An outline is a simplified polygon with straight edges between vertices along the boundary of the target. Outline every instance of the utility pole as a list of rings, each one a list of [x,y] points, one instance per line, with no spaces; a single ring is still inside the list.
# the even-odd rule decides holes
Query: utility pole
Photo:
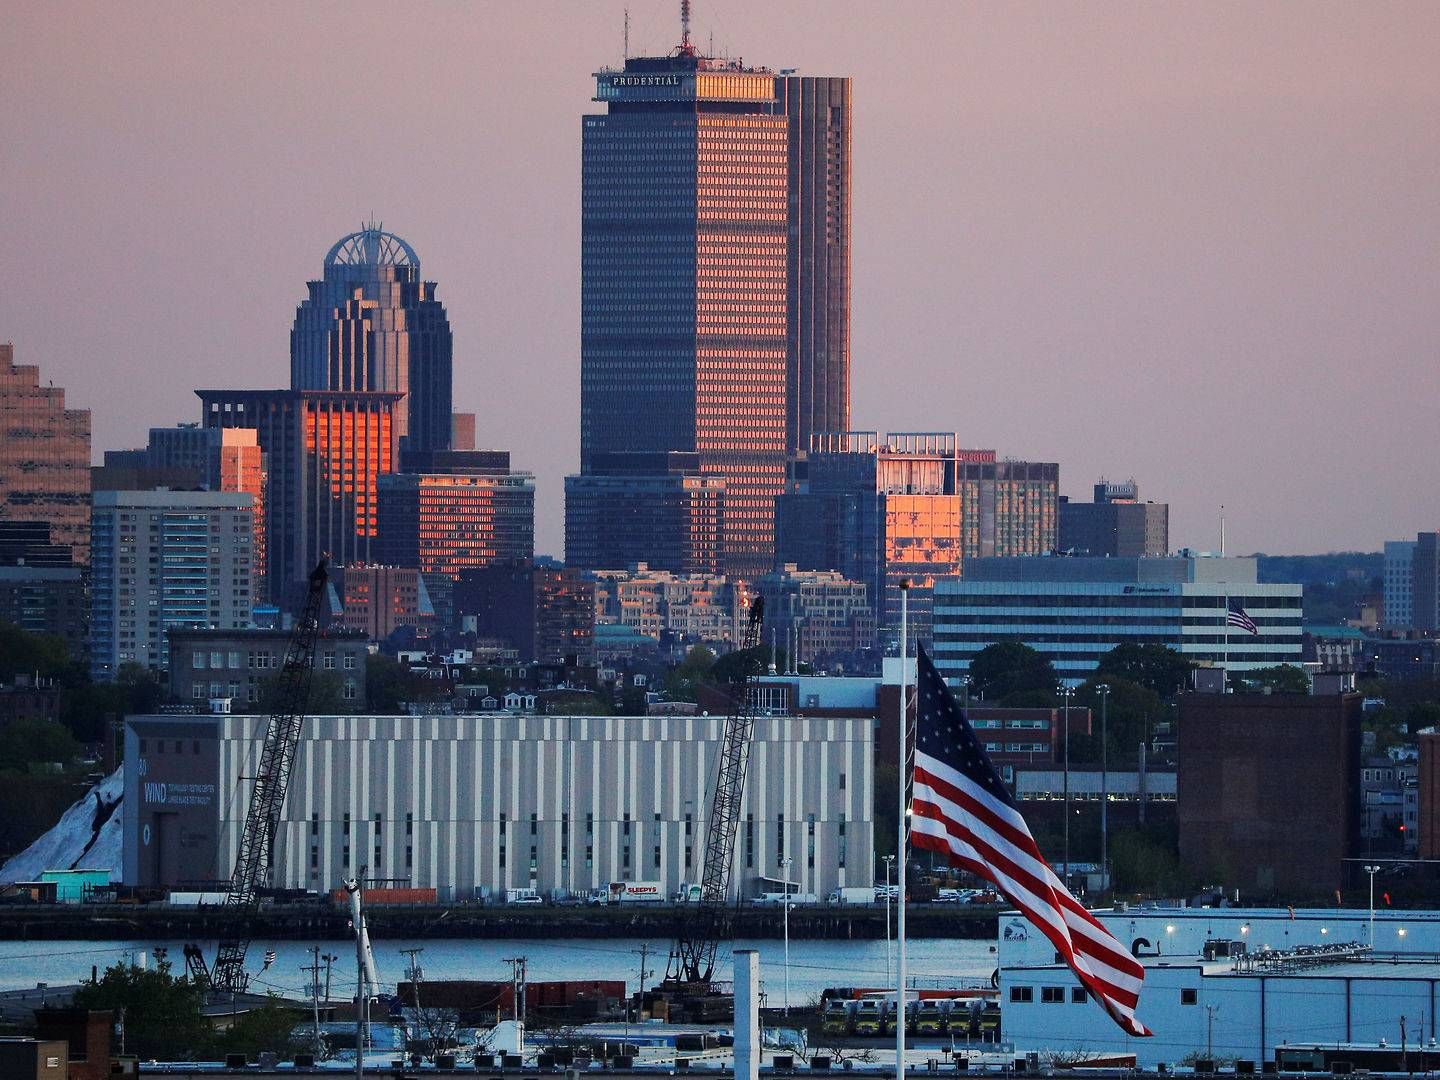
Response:
[[[325,999],[328,1008],[331,997],[331,985],[332,967],[333,963],[339,959],[338,955],[326,953],[322,958],[326,964]]]
[[[647,969],[648,947],[648,941],[642,942],[641,949],[632,951],[632,955],[639,955],[638,989],[635,998],[635,1017],[638,1022],[639,1009],[643,996],[646,980],[653,973]],[[627,1002],[626,1016],[627,1020],[626,1036],[628,1040],[631,1010]]]
[[[1207,1057],[1213,1061],[1213,1021],[1215,1013],[1219,1011],[1220,1006],[1206,1004],[1205,1007],[1207,1014]]]
[[[428,1038],[431,1034],[421,1012],[420,987],[422,972],[418,963],[418,956],[423,952],[423,948],[400,949],[401,954],[409,957],[409,962],[406,969],[406,976],[411,985],[412,999],[412,1005],[421,1036]]]
[[[512,958],[505,958],[503,962],[510,964],[512,969],[512,1014],[516,1027],[516,1043],[514,1051],[516,1055],[524,1055],[526,1009],[525,994],[527,957],[521,956]]]
[[[1108,893],[1111,885],[1108,864],[1108,700],[1111,690],[1108,684],[1100,684],[1095,688],[1101,699],[1102,729],[1101,824],[1101,871],[1103,887]]]
[[[312,964],[308,966],[302,966],[301,970],[310,973],[310,983],[313,1011],[313,1040],[314,1052],[318,1058],[321,1054],[323,1046],[320,1031],[319,996],[319,946],[312,946]]]

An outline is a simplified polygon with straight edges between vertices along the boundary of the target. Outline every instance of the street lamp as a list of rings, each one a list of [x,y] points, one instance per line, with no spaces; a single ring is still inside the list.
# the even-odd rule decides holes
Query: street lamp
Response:
[[[1368,864],[1361,867],[1369,876],[1369,944],[1373,952],[1375,945],[1375,935],[1374,928],[1375,918],[1374,885],[1375,876],[1380,870],[1381,866]]]
[[[785,873],[784,890],[784,910],[783,914],[784,936],[784,1011],[787,1018],[789,1007],[789,962],[788,915],[791,904],[791,895],[789,871],[792,861],[788,855],[781,859],[781,865]]]
[[[1101,802],[1101,866],[1102,878],[1105,888],[1109,891],[1110,883],[1108,864],[1108,698],[1112,689],[1106,684],[1099,684],[1095,689],[1100,696],[1102,719],[1102,779]]]
[[[890,904],[891,897],[890,890],[891,870],[896,858],[894,854],[885,856],[882,860],[886,866],[886,883],[884,897],[886,921],[886,951],[887,973],[887,985],[888,987],[891,971],[891,947]]]
[[[1064,811],[1063,854],[1063,880],[1067,888],[1069,887],[1070,855],[1070,798],[1069,755],[1069,725],[1068,718],[1070,702],[1074,692],[1073,688],[1062,683],[1057,689],[1063,700],[1062,736],[1063,740],[1063,789]]]

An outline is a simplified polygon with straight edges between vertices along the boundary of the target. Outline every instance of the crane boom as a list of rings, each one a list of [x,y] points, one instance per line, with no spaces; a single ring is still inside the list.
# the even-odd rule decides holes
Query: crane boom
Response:
[[[240,920],[258,905],[260,890],[270,884],[274,845],[303,724],[313,676],[321,604],[328,576],[326,559],[322,558],[309,576],[305,602],[289,640],[281,672],[274,710],[269,717],[225,904]],[[193,976],[209,985],[212,991],[235,993],[245,991],[249,978],[244,966],[250,940],[238,936],[220,941],[213,968],[207,970],[198,947],[187,944],[184,957]]]
[[[725,721],[708,824],[700,899],[684,916],[667,966],[666,985],[686,985],[698,991],[710,987],[719,940],[723,935],[735,844],[756,715],[751,687],[754,673],[754,651],[759,645],[764,606],[762,597],[753,598],[742,644],[746,663],[729,715]]]

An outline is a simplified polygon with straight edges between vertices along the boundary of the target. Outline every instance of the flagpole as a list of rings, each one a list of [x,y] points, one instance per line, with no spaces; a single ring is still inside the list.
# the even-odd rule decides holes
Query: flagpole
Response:
[[[907,843],[908,835],[906,813],[908,809],[906,768],[909,761],[908,720],[908,578],[900,581],[901,610],[900,631],[901,660],[898,735],[898,790],[897,849],[898,880],[899,888],[897,910],[897,953],[896,1080],[904,1080],[907,1012],[905,991],[906,981],[906,959]]]
[[[1228,587],[1225,592],[1223,613],[1224,629],[1222,660],[1222,694],[1229,692],[1228,651],[1229,628],[1230,623],[1229,610]]]

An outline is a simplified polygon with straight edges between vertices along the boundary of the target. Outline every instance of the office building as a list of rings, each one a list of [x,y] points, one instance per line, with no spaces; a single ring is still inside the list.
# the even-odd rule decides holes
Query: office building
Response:
[[[1417,804],[1418,857],[1427,860],[1440,859],[1440,735],[1433,727],[1417,732],[1419,756],[1418,767]]]
[[[419,569],[424,574],[455,578],[463,569],[532,558],[534,551],[534,515],[535,485],[532,473],[511,472],[509,452],[452,451],[402,453],[404,472],[381,476],[378,481],[379,559],[386,564]]]
[[[1440,630],[1440,532],[1421,532],[1416,536],[1412,565],[1412,603],[1411,622],[1414,629],[1432,634]]]
[[[644,563],[656,569],[683,575],[719,575],[724,565],[723,530],[727,482],[722,474],[702,468],[698,454],[673,452],[646,454],[593,454],[589,472],[565,478],[565,550],[567,566],[590,570],[610,569]]]
[[[265,463],[266,560],[268,597],[275,603],[293,607],[303,595],[304,582],[322,554],[328,554],[333,565],[362,565],[378,560],[378,477],[394,470],[396,459],[394,416],[402,395],[392,392],[333,392],[273,390],[198,390],[202,405],[202,424],[209,429],[253,429]]]
[[[852,85],[851,78],[780,75],[775,78],[775,111],[786,117],[788,145],[787,352],[787,453],[792,455],[808,449],[813,433],[849,430],[850,422],[851,165]]]
[[[50,526],[50,544],[68,548],[75,564],[87,564],[90,538],[89,496],[90,492],[90,411],[65,408],[65,391],[52,385],[41,385],[39,369],[33,365],[16,365],[12,343],[0,343],[0,521],[48,522]]]
[[[253,602],[251,496],[247,493],[191,491],[101,491],[94,494],[92,533],[90,659],[94,678],[112,680],[121,666],[130,662],[151,670],[163,670],[168,663],[167,631],[195,627],[234,629],[248,625]]]
[[[741,639],[746,611],[744,588],[722,576],[699,574],[676,574],[640,563],[626,570],[604,570],[593,572],[596,626],[626,627],[652,642],[667,638],[674,642],[734,643]]]
[[[700,875],[709,792],[724,722],[722,717],[571,717],[502,715],[308,717],[275,843],[275,886],[330,891],[366,866],[368,876],[435,890],[445,902],[503,895],[506,888],[531,887],[545,894],[576,895],[615,881],[660,880],[666,896]],[[845,885],[869,886],[873,879],[872,792],[873,750],[869,721],[761,719],[756,722],[731,876],[733,897],[746,897],[781,887],[771,883],[788,877],[800,891],[820,894]],[[248,766],[263,734],[265,716],[131,716],[125,728],[124,881],[142,887],[214,878],[216,867],[230,866],[249,794]]]
[[[461,570],[454,592],[454,609],[458,618],[474,617],[474,630],[480,638],[497,640],[517,650],[522,662],[589,664],[594,662],[595,585],[578,571],[567,568],[543,567],[524,562]]]
[[[450,449],[458,451],[476,450],[476,413],[454,412],[452,416]]]
[[[426,637],[438,626],[438,617],[421,572],[416,568],[379,565],[333,566],[327,588],[327,618],[330,623],[361,636],[367,641],[384,641],[402,627],[412,629],[418,637]]]
[[[394,430],[402,449],[439,450],[450,448],[452,421],[452,335],[445,309],[436,297],[436,283],[422,280],[419,257],[405,240],[372,224],[337,241],[324,258],[323,278],[308,283],[308,295],[298,308],[291,335],[291,389],[304,391],[355,392],[391,392],[402,396],[394,418]]]
[[[1386,541],[1384,545],[1382,586],[1383,626],[1388,629],[1407,629],[1414,625],[1413,621],[1414,615],[1413,602],[1415,541]]]
[[[1055,548],[1058,464],[998,460],[994,450],[962,450],[954,433],[889,433],[882,440],[876,431],[816,434],[808,453],[791,461],[789,485],[777,508],[777,560],[808,570],[833,570],[868,587],[879,625],[893,632],[899,627],[899,581],[910,580],[910,615],[917,637],[927,637],[932,593],[937,580],[963,574],[966,560],[977,557],[1044,554]]]
[[[169,632],[168,688],[172,701],[195,704],[203,711],[211,700],[230,699],[232,712],[253,709],[260,701],[265,683],[280,676],[290,639],[289,631],[245,628],[241,629],[176,629]],[[314,669],[317,674],[336,678],[340,697],[360,712],[366,707],[365,674],[369,651],[366,637],[359,633],[349,633],[330,627],[316,640]]]
[[[844,423],[849,409],[849,82],[843,79],[779,78],[767,70],[699,56],[687,41],[672,56],[628,58],[623,70],[596,73],[596,98],[608,111],[585,117],[582,136],[582,474],[591,474],[595,455],[619,452],[697,453],[702,469],[723,474],[726,486],[722,570],[746,578],[769,570],[774,558],[774,499],[782,490],[786,449],[811,425]]]
[[[1162,644],[1178,651],[1195,663],[1240,671],[1302,661],[1302,587],[1298,584],[1257,584],[1255,558],[1141,558],[1048,557],[1044,558],[982,558],[968,561],[965,579],[941,581],[935,588],[934,663],[947,678],[957,680],[967,672],[972,658],[992,642],[1024,642],[1047,656],[1064,681],[1083,682],[1104,654],[1120,644]],[[1258,627],[1256,636],[1227,625],[1227,603],[1241,606]]]
[[[1254,895],[1327,897],[1350,883],[1350,872],[1344,860],[1360,853],[1358,838],[1361,820],[1360,771],[1361,695],[1248,694],[1188,693],[1179,698],[1178,800],[1179,852],[1183,866],[1193,879],[1220,882]]]
[[[67,545],[53,543],[51,525],[47,520],[0,519],[0,566],[19,566],[63,568],[73,566],[72,549]]]
[[[855,655],[873,650],[876,644],[875,616],[865,583],[847,580],[836,571],[801,571],[792,562],[753,581],[750,589],[764,599],[766,635],[780,642],[793,663],[802,661],[814,667],[830,667],[834,662],[853,667]]]
[[[74,659],[84,659],[88,646],[89,614],[89,595],[82,567],[68,566],[23,565],[0,565],[0,622],[12,624],[32,633],[54,635],[65,640]]]
[[[1163,556],[1169,553],[1168,504],[1140,501],[1137,482],[1132,479],[1124,483],[1109,483],[1103,480],[1095,485],[1093,503],[1072,502],[1062,496],[1059,501],[1058,546],[1059,551],[1080,555],[1123,557]]]

